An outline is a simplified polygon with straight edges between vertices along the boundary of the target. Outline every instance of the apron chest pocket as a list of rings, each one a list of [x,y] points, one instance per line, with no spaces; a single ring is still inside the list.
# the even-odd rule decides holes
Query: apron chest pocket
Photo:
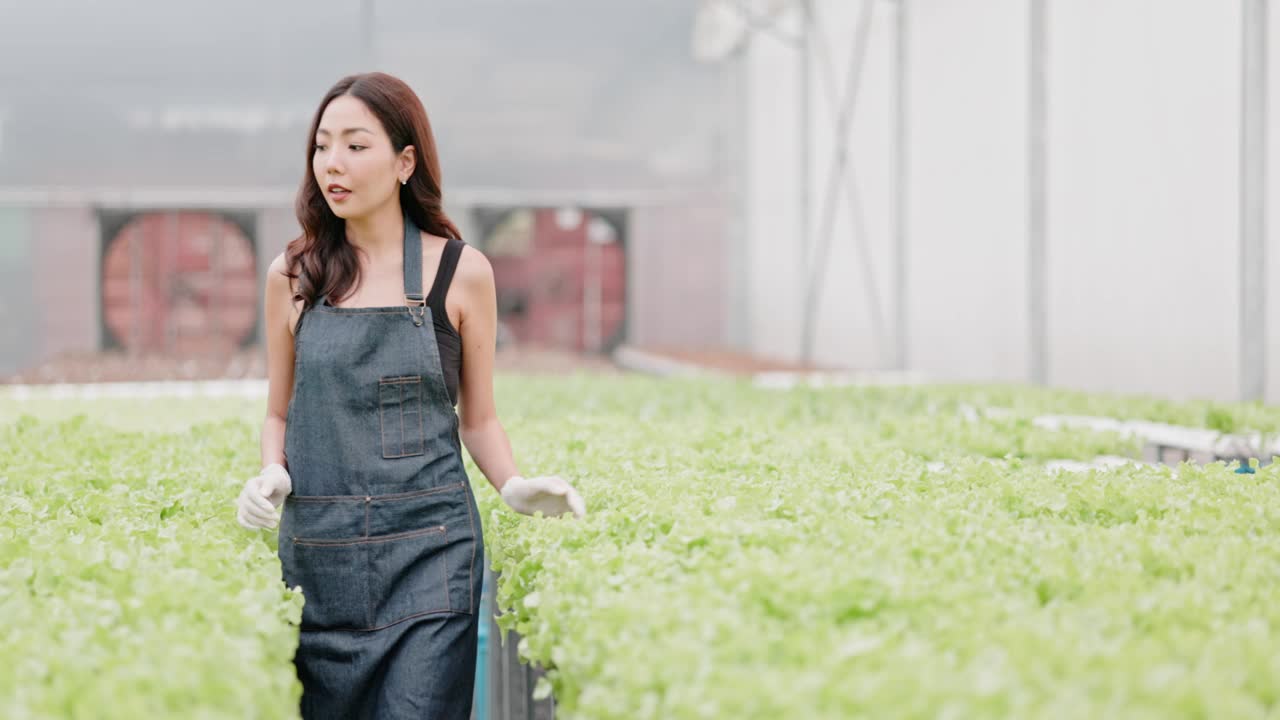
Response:
[[[397,376],[380,378],[378,387],[380,431],[383,458],[398,458],[425,455],[425,436],[423,423],[422,376]]]

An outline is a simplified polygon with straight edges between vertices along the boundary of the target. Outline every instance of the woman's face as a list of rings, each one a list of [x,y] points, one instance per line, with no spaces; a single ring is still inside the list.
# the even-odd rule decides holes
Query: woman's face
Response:
[[[364,216],[394,200],[403,179],[409,178],[413,169],[413,147],[409,146],[397,154],[381,124],[362,101],[350,95],[343,95],[332,100],[322,114],[315,139],[316,146],[312,161],[314,177],[330,208],[339,218],[348,219]]]

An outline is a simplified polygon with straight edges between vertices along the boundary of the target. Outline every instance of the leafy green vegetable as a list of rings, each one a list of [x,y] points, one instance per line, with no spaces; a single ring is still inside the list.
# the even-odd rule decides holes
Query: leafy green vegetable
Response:
[[[966,419],[922,393],[883,389],[779,393],[715,383],[561,382],[525,381],[499,391],[513,398],[507,424],[528,472],[559,472],[576,482],[590,510],[583,521],[548,521],[511,514],[488,489],[481,492],[492,564],[502,573],[500,626],[520,631],[523,655],[547,667],[560,718],[1138,717],[1264,717],[1280,708],[1280,608],[1280,495],[1273,466],[1239,476],[1226,466],[1122,467],[1078,473],[1048,474],[1038,457],[1103,450],[1104,437],[1063,433],[1052,443],[1023,420]],[[943,469],[931,470],[926,458],[946,458]]]
[[[582,521],[530,518],[513,514],[469,463],[482,512],[489,561],[501,573],[499,626],[520,631],[522,655],[549,668],[535,694],[555,693],[559,718],[1150,717],[1275,717],[1280,711],[1280,473],[1275,464],[1238,475],[1230,465],[1163,467],[1123,465],[1071,473],[1049,471],[1049,461],[1137,455],[1134,441],[1110,433],[1046,429],[1031,422],[1039,413],[1089,414],[1177,423],[1226,431],[1274,431],[1280,412],[1260,405],[1174,402],[1004,386],[955,386],[764,390],[744,382],[664,381],[632,377],[507,377],[498,378],[499,407],[523,473],[564,475],[585,495],[589,513]],[[261,401],[70,401],[42,399],[26,403],[0,400],[0,644],[0,702],[9,717],[295,717],[300,689],[291,666],[302,599],[282,586],[271,533],[249,533],[235,524],[232,500],[257,463]]]
[[[235,522],[232,502],[242,483],[255,469],[256,431],[244,421],[203,424],[175,434],[118,433],[82,416],[56,422],[24,417],[0,430],[0,611],[6,630],[0,637],[0,703],[7,718],[296,717],[301,688],[291,664],[303,599],[283,586],[274,552],[274,535],[247,532]]]

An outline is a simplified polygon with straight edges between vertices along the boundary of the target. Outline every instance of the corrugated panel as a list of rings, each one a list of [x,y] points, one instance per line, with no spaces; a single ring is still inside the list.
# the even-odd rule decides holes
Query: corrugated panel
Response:
[[[32,362],[40,344],[32,341],[36,336],[34,327],[37,317],[31,310],[33,273],[30,248],[31,242],[31,228],[28,210],[15,208],[0,208],[0,373],[9,373],[19,370]]]
[[[38,326],[39,357],[41,361],[66,353],[84,353],[97,349],[100,336],[97,326],[99,311],[97,271],[100,231],[92,210],[84,207],[37,208],[31,209],[32,243],[31,247],[34,300]]]

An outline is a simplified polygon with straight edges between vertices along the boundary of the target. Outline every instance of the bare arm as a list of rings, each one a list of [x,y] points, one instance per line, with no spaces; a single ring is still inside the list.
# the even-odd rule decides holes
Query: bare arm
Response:
[[[294,350],[292,326],[296,318],[290,278],[283,274],[286,268],[283,253],[274,259],[267,273],[264,297],[264,323],[267,351],[268,391],[267,409],[261,433],[261,458],[263,467],[276,463],[286,466],[284,447],[287,411],[293,389]]]
[[[463,344],[459,402],[460,438],[479,468],[496,490],[500,492],[507,480],[518,473],[509,439],[497,415],[493,389],[493,371],[497,325],[496,292],[492,267],[484,255],[470,246],[466,246],[459,261],[456,279],[463,294],[462,312],[459,330]]]

